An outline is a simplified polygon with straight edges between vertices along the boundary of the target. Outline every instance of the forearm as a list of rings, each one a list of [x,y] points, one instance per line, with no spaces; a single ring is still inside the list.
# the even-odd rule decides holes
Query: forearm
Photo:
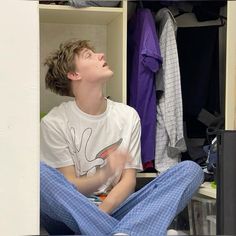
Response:
[[[107,182],[108,178],[114,175],[116,171],[124,170],[123,169],[125,164],[129,157],[129,156],[126,152],[116,151],[111,153],[109,157],[107,159],[107,164],[101,168],[100,169],[99,167],[94,176],[82,176],[78,178],[77,177],[75,167],[74,165],[68,166],[66,167],[58,168],[59,171],[63,173],[63,174],[67,179],[69,181],[75,185],[79,191],[81,193],[87,196],[98,190],[101,186]]]
[[[100,171],[98,171],[95,175],[91,176],[83,176],[79,178],[73,179],[72,181],[75,186],[76,184],[76,186],[80,193],[81,193],[87,196],[98,190],[98,188],[102,186],[106,181],[107,179],[105,175]]]
[[[86,196],[90,195],[94,192],[98,190],[98,188],[102,186],[107,180],[109,176],[109,175],[104,169],[100,169],[92,176],[86,176],[76,177],[76,174],[75,176],[74,171],[67,169],[59,168],[58,170],[63,173],[63,174],[67,179],[70,182],[76,186],[79,192]],[[72,169],[75,167],[71,167]]]
[[[136,182],[135,180],[131,180],[127,181],[120,181],[111,191],[103,202],[103,203],[100,204],[99,208],[103,211],[109,214],[111,213],[134,192],[135,188]]]

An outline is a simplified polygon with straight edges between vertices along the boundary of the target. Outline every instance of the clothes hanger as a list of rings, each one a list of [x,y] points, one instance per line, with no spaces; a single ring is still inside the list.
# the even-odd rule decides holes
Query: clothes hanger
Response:
[[[222,24],[218,26],[221,27],[225,26],[226,23],[225,18],[227,21],[227,18],[223,16],[219,16],[221,23]]]
[[[140,1],[137,1],[136,8],[135,12],[136,11],[137,13],[138,9],[143,9],[144,7],[142,0],[138,0]]]
[[[139,0],[139,7],[143,9],[144,8],[142,0]]]
[[[220,15],[218,15],[219,20],[220,18],[221,24],[217,26],[221,27],[225,26],[226,22],[224,21],[227,20],[227,17]],[[176,18],[186,13],[191,13],[195,14],[192,12],[188,12],[182,9],[178,8],[179,13],[176,15],[174,15],[174,18]]]
[[[182,9],[178,8],[179,13],[176,15],[174,15],[174,18],[176,18],[186,13],[190,13],[192,12],[188,12]]]

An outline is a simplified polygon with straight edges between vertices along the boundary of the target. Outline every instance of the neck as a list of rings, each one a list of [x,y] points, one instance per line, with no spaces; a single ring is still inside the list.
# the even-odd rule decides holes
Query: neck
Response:
[[[84,112],[91,115],[99,115],[105,112],[107,104],[106,100],[102,92],[102,87],[94,86],[78,86],[76,87],[78,88],[74,89],[75,101],[78,107]]]

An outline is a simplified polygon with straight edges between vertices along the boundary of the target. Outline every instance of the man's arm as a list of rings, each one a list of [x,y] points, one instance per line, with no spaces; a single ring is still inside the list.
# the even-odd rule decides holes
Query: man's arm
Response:
[[[115,209],[134,192],[136,184],[136,169],[124,169],[122,175],[120,182],[113,188],[106,198],[99,206],[100,209],[105,212],[109,214]]]
[[[110,175],[109,172],[102,170],[106,168],[99,169],[93,176],[86,176],[76,177],[76,174],[74,165],[71,166],[59,168],[58,169],[65,177],[67,180],[76,186],[79,192],[86,196],[88,196],[94,192],[106,182]]]
[[[140,143],[141,135],[141,126],[140,119],[137,112],[133,109],[133,120],[132,124],[133,126],[132,133],[129,146],[128,151],[130,155],[130,161],[126,166],[127,169],[123,170],[120,182],[114,187],[103,202],[99,206],[101,210],[110,214],[115,209],[123,202],[134,192],[136,184],[136,169],[142,170],[141,153],[141,141]]]
[[[76,177],[76,174],[74,165],[66,167],[58,168],[59,171],[64,175],[66,179],[77,187],[78,191],[86,196],[87,196],[97,191],[99,187],[100,187],[104,184],[105,184],[109,177],[110,177],[115,174],[116,171],[121,171],[124,169],[125,163],[129,162],[129,154],[126,152],[117,150],[117,151],[112,152],[108,158],[107,159],[107,164],[103,167],[97,170],[97,172],[92,176],[86,176]]]

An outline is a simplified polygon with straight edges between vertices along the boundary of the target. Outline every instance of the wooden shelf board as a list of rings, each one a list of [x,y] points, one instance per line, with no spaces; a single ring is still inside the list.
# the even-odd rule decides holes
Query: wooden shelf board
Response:
[[[208,182],[204,182],[206,183],[203,183],[200,187],[198,191],[199,194],[210,197],[216,199],[216,189],[214,189],[212,188],[210,183]]]
[[[87,24],[106,25],[113,21],[114,19],[123,13],[123,8],[96,7],[74,8],[75,7],[61,5],[39,4],[40,20],[41,23],[52,23],[75,24]]]

